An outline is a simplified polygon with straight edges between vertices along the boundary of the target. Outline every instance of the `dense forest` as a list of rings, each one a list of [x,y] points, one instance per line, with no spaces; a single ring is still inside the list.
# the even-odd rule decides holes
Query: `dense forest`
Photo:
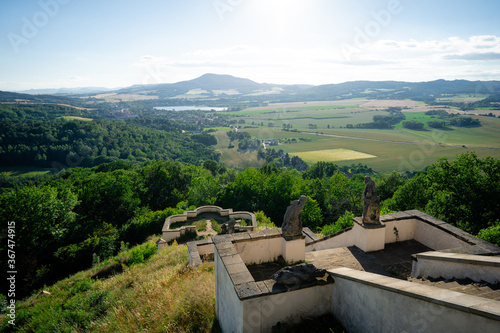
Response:
[[[80,110],[65,106],[40,104],[34,105],[17,105],[0,105],[0,166],[21,166],[54,167],[58,168],[79,166],[88,167],[121,159],[133,161],[160,160],[175,160],[198,165],[209,159],[218,160],[219,155],[213,147],[217,142],[214,136],[207,133],[194,134],[200,128],[193,124],[165,119],[153,119],[148,118],[121,120],[97,117],[92,111]],[[79,117],[85,119],[74,121],[67,117]],[[182,131],[192,131],[186,134]]]
[[[304,225],[318,232],[338,229],[345,226],[351,216],[360,216],[362,207],[363,175],[357,174],[348,179],[334,163],[322,162],[313,165],[308,171],[282,170],[269,164],[259,169],[249,168],[243,171],[221,168],[213,161],[201,167],[174,161],[152,161],[143,163],[122,161],[116,161],[91,168],[71,168],[28,184],[6,189],[0,196],[0,220],[15,222],[16,256],[18,270],[23,279],[19,284],[19,294],[26,295],[64,276],[90,266],[94,262],[115,254],[122,248],[143,242],[148,235],[159,234],[166,216],[179,213],[191,206],[214,204],[236,210],[261,211],[279,226],[289,202],[303,194],[310,197],[302,215]],[[500,205],[496,199],[500,197],[500,161],[492,158],[479,159],[471,153],[462,155],[452,162],[445,159],[439,161],[414,177],[409,179],[397,173],[373,176],[382,200],[382,213],[411,209],[419,209],[499,245],[500,227]],[[2,258],[6,258],[6,242],[2,242]],[[6,235],[6,224],[2,224],[2,234]]]

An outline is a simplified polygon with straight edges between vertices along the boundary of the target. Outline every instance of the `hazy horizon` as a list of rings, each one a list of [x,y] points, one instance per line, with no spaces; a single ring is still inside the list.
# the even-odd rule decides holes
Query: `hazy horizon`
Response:
[[[194,79],[206,73],[227,74],[261,83],[316,85],[360,80],[375,81],[389,80],[415,82],[462,79],[487,81],[500,79],[500,3],[492,0],[469,2],[443,1],[381,0],[373,1],[363,0],[350,2],[321,0],[211,0],[200,3],[193,0],[180,2],[155,0],[144,3],[128,0],[115,3],[92,0],[84,2],[69,0],[29,0],[21,2],[3,2],[0,6],[2,17],[0,28],[3,37],[0,43],[0,90],[13,91],[86,87],[126,87],[136,84],[172,83]]]

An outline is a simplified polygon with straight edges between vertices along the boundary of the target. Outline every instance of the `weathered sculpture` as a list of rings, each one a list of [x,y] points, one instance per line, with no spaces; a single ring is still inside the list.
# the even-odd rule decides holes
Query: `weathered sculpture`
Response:
[[[376,195],[376,191],[375,184],[369,176],[365,176],[365,188],[363,193],[364,205],[362,219],[363,224],[380,224],[380,197]]]
[[[303,263],[293,266],[285,267],[281,269],[271,277],[277,282],[275,283],[284,285],[288,290],[298,289],[303,285],[316,282],[319,278],[325,280],[326,270],[317,268],[311,264]]]
[[[231,234],[235,232],[235,226],[236,222],[235,219],[230,219],[229,221],[221,225],[221,230],[220,234]]]
[[[297,200],[294,200],[288,207],[285,213],[283,222],[282,227],[282,235],[286,238],[291,238],[302,235],[302,228],[301,213],[307,199],[307,197],[303,195]]]

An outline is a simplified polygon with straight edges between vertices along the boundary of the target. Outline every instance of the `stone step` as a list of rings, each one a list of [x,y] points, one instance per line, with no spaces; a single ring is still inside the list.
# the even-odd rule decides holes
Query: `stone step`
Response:
[[[500,300],[500,285],[493,285],[485,283],[476,283],[470,280],[453,280],[437,279],[415,278],[408,278],[408,281],[416,283],[438,287],[444,289],[455,291],[470,295],[496,300]]]

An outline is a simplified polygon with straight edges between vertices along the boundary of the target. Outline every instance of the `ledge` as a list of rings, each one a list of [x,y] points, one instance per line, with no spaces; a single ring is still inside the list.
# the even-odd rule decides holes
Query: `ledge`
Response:
[[[334,278],[341,278],[396,293],[417,299],[456,309],[465,312],[470,313],[498,321],[500,321],[500,302],[475,296],[469,295],[432,286],[419,284],[366,272],[343,267],[335,269],[328,270],[329,274]]]
[[[352,220],[357,224],[363,228],[368,229],[386,228],[386,225],[382,223],[376,224],[377,223],[370,224],[372,223],[363,223],[361,217],[352,218],[354,219]]]
[[[415,254],[417,260],[420,259],[434,260],[439,261],[454,262],[462,264],[467,264],[483,266],[500,267],[500,257],[495,257],[475,255],[455,253],[432,251],[421,253]]]
[[[236,250],[235,243],[242,242],[250,242],[258,240],[282,237],[280,229],[267,229],[267,232],[263,231],[250,232],[235,234],[214,236],[213,240],[215,245],[215,252],[219,255],[224,266],[233,284],[237,295],[240,300],[244,300],[263,296],[308,288],[316,286],[330,284],[334,282],[330,277],[327,281],[317,280],[311,283],[303,284],[298,288],[291,288],[284,285],[278,284],[273,280],[255,281],[247,267]],[[191,247],[195,246],[195,242],[191,242]]]
[[[500,248],[490,243],[476,237],[450,224],[417,210],[411,210],[403,212],[410,216],[419,220],[447,233],[452,235],[456,238],[465,242],[471,246],[458,249],[457,250],[461,253],[491,256],[492,255],[500,255]],[[454,248],[447,251],[454,251]]]
[[[232,208],[224,209],[218,206],[202,206],[190,211],[184,211],[183,214],[172,215],[167,217],[162,228],[162,232],[170,231],[170,226],[172,222],[188,222],[188,219],[196,218],[199,214],[214,213],[220,214],[218,215],[229,219],[234,218],[246,218],[252,222],[252,228],[257,228],[256,217],[253,213],[246,211],[241,211],[233,212]]]

